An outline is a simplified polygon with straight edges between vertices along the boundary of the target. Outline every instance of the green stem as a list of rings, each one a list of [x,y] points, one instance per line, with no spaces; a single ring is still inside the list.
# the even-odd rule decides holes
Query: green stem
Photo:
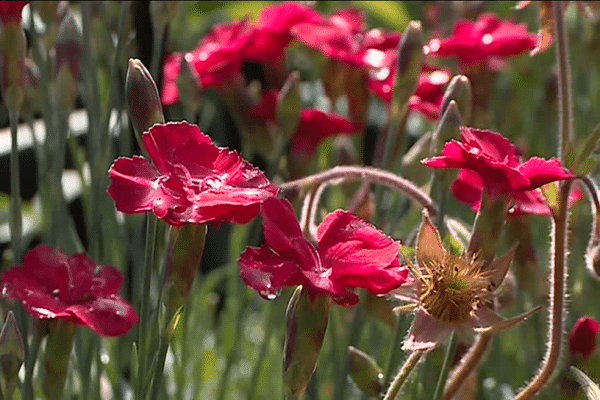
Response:
[[[388,358],[386,363],[385,374],[386,383],[390,382],[390,379],[392,375],[392,372],[396,364],[396,360],[397,350],[400,346],[403,334],[406,332],[402,323],[403,319],[399,316],[398,317],[394,329],[393,333],[393,337],[388,353]]]
[[[11,187],[10,206],[10,225],[11,247],[13,254],[13,265],[21,265],[23,254],[22,241],[22,201],[20,188],[19,153],[17,135],[19,114],[19,110],[10,110],[9,113],[11,140],[10,167],[10,183]]]
[[[338,366],[341,370],[337,375],[336,383],[334,393],[334,398],[339,399],[346,399],[345,393],[347,378],[349,371],[349,357],[347,349],[351,345],[355,347],[357,343],[364,324],[364,319],[362,313],[362,307],[355,307],[353,319],[350,331],[347,336],[348,338],[344,347],[345,351],[342,352],[342,363]]]
[[[411,352],[402,367],[390,385],[386,394],[385,395],[383,400],[395,400],[400,392],[403,385],[420,360],[424,352],[421,351]]]
[[[155,369],[153,374],[153,378],[150,399],[154,400],[158,398],[162,381],[164,370],[164,366],[167,352],[169,347],[170,339],[166,335],[162,335],[160,341],[161,341],[160,346],[157,357],[157,361],[155,364]]]
[[[151,214],[147,214],[147,221],[146,244],[143,283],[140,310],[140,315],[138,331],[138,364],[137,389],[136,398],[142,400],[146,399],[145,393],[146,379],[146,369],[147,349],[146,340],[148,327],[147,322],[149,314],[150,293],[150,289],[152,277],[152,272],[154,269],[154,256],[156,244],[157,222],[157,218]]]
[[[256,389],[260,373],[262,367],[268,351],[268,347],[276,324],[276,317],[280,314],[277,312],[278,308],[272,300],[267,305],[268,310],[267,319],[266,317],[267,324],[265,328],[266,330],[261,345],[258,356],[253,367],[250,382],[250,386],[247,393],[247,399],[251,400],[255,398],[254,396]]]
[[[38,353],[39,349],[43,336],[40,331],[38,326],[38,329],[34,329],[34,333],[31,345],[28,346],[27,356],[25,360],[25,373],[22,391],[22,399],[26,400],[34,398],[33,393],[33,383],[32,385],[34,368]],[[40,324],[36,319],[35,323]]]
[[[438,400],[441,398],[446,380],[448,376],[450,368],[456,352],[457,341],[455,332],[452,332],[447,346],[442,368],[440,372],[434,393],[433,400]]]

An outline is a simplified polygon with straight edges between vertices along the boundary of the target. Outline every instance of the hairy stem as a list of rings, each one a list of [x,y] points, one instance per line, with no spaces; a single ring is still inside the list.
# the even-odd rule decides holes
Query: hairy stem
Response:
[[[553,230],[553,262],[551,272],[550,302],[549,331],[546,354],[537,373],[529,384],[516,396],[514,400],[521,400],[528,399],[535,395],[549,380],[557,365],[560,357],[565,313],[565,298],[567,271],[566,267],[568,226],[568,199],[572,181],[564,181],[560,187],[560,200],[559,211],[554,219]]]
[[[573,126],[572,103],[571,80],[569,53],[568,44],[564,20],[564,12],[562,2],[553,2],[552,4],[555,23],[556,52],[558,68],[558,86],[559,116],[559,125],[560,129],[559,142],[559,157],[564,158],[568,146],[573,140]]]
[[[598,189],[595,183],[587,175],[582,177],[578,177],[579,180],[584,183],[588,191],[589,196],[592,204],[592,213],[594,216],[594,222],[592,232],[592,241],[596,241],[600,240],[600,200],[598,196]]]
[[[386,394],[383,400],[395,400],[400,392],[403,385],[420,360],[424,352],[422,351],[411,352],[410,354],[390,385]]]
[[[340,181],[363,180],[375,182],[398,190],[415,200],[428,211],[431,216],[437,215],[438,207],[429,196],[410,181],[394,174],[380,169],[369,167],[345,166],[338,166],[328,170],[303,178],[282,184],[281,187],[284,190],[306,187],[310,187],[326,183],[330,185],[339,183]]]

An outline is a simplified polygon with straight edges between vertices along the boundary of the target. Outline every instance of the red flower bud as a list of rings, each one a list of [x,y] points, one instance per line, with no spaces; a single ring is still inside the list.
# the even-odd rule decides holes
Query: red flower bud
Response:
[[[600,324],[593,318],[585,316],[587,317],[581,317],[576,323],[570,334],[569,341],[570,352],[572,356],[580,356],[586,358],[593,354],[596,349],[596,339],[600,330]]]

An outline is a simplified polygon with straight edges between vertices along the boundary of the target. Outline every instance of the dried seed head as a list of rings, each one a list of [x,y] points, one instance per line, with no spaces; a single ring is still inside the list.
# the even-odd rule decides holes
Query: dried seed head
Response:
[[[431,260],[420,267],[425,270],[425,274],[421,274],[419,299],[424,310],[440,321],[451,324],[461,324],[467,322],[479,303],[479,295],[489,292],[489,280],[481,271],[481,263],[471,262],[462,257],[446,253],[442,260]]]

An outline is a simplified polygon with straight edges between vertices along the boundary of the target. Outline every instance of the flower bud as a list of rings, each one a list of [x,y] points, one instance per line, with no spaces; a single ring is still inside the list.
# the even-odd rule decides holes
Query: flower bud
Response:
[[[435,155],[440,154],[445,143],[453,139],[459,140],[460,136],[460,128],[463,124],[463,120],[461,117],[458,106],[455,100],[450,100],[447,106],[443,109],[444,111],[432,138],[431,147],[431,153]]]
[[[370,93],[368,87],[368,73],[365,69],[352,66],[346,64],[344,82],[345,86],[345,90],[348,100],[349,114],[352,122],[360,126],[364,126],[366,123],[370,97]]]
[[[352,346],[348,346],[349,362],[349,369],[350,375],[358,388],[368,395],[379,398],[380,397],[385,384],[383,371],[377,364],[374,359],[360,350]]]
[[[391,106],[391,113],[401,113],[404,106],[416,90],[423,65],[423,35],[421,23],[418,21],[411,21],[403,33],[401,41],[398,48],[398,52],[395,85]]]
[[[11,398],[13,392],[18,382],[18,372],[25,359],[23,339],[16,320],[12,311],[8,311],[7,316],[0,335],[0,362],[3,374],[6,384],[4,394],[7,398]]]
[[[21,1],[3,2],[0,8],[0,21],[2,21],[2,29],[0,33],[0,85],[5,103],[9,111],[19,111],[23,101],[25,76],[24,72],[26,45],[26,41],[25,34],[21,26],[21,16],[22,10],[26,3]]]
[[[185,108],[193,115],[197,112],[200,106],[201,89],[202,87],[198,73],[193,67],[188,60],[189,56],[187,54],[181,58],[179,73],[177,80],[177,87],[180,100]]]
[[[333,108],[337,99],[340,97],[344,90],[344,75],[345,67],[343,63],[335,59],[327,58],[324,63],[322,73],[322,80],[325,93],[331,102]]]
[[[319,295],[313,298],[299,286],[295,291],[290,299],[286,313],[286,335],[284,347],[284,382],[286,393],[290,398],[301,398],[315,369],[316,365],[327,327],[331,302],[331,296]]]
[[[441,108],[440,115],[444,114],[450,103],[453,99],[457,103],[460,114],[464,121],[470,121],[472,109],[472,90],[470,80],[464,75],[455,75],[451,80],[446,89],[443,98]]]
[[[69,11],[61,22],[59,27],[55,45],[55,57],[54,76],[57,92],[57,98],[61,106],[67,109],[72,108],[77,98],[78,84],[80,78],[81,70],[82,36],[81,28],[71,13]]]
[[[149,72],[140,60],[136,59],[129,59],[129,64],[126,77],[125,92],[130,116],[136,137],[141,147],[143,148],[142,134],[155,124],[165,122],[159,95],[155,82]]]
[[[163,287],[166,311],[166,321],[168,328],[167,335],[170,338],[176,326],[181,309],[185,306],[198,268],[199,267],[204,248],[207,229],[206,224],[188,224],[180,227],[172,226],[169,235],[169,241],[167,250],[166,271],[164,286]]]
[[[572,357],[582,357],[585,359],[592,355],[596,349],[596,341],[598,334],[600,331],[600,324],[593,318],[585,316],[578,319],[569,336],[569,342],[570,352]]]

